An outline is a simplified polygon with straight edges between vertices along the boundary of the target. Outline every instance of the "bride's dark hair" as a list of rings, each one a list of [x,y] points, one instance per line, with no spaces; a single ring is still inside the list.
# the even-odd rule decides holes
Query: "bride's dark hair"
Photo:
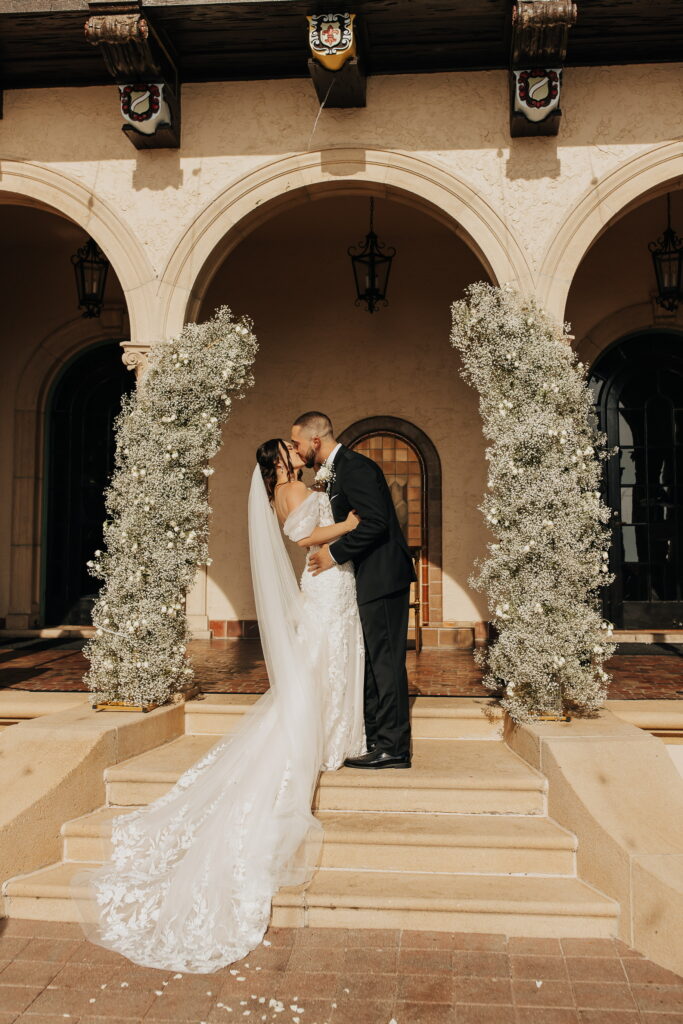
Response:
[[[277,463],[282,457],[282,452],[284,448],[288,475],[290,479],[300,480],[304,474],[302,470],[295,471],[286,443],[282,438],[275,438],[267,441],[260,445],[256,453],[256,457],[268,496],[270,502],[274,501],[275,488],[277,480]]]

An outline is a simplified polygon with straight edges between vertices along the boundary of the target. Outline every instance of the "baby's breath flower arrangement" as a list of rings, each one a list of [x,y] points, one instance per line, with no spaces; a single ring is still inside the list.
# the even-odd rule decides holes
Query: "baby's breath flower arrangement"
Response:
[[[85,678],[93,694],[92,703],[160,704],[189,687],[194,673],[185,655],[189,636],[184,603],[199,566],[211,564],[208,555],[209,508],[207,478],[214,472],[207,462],[220,449],[222,424],[228,417],[232,403],[253,383],[251,368],[258,346],[247,318],[236,319],[225,305],[206,323],[187,325],[173,341],[158,343],[150,349],[148,366],[134,393],[126,398],[116,424],[115,469],[106,496],[105,548],[87,563],[92,575],[105,581],[92,612],[96,633],[83,650],[91,664]]]
[[[485,687],[501,694],[501,703],[516,722],[536,716],[595,711],[603,703],[609,678],[603,666],[614,650],[611,624],[602,619],[598,600],[600,588],[612,580],[608,567],[610,509],[600,500],[601,461],[608,457],[605,437],[595,432],[585,368],[568,343],[568,326],[561,327],[531,300],[523,298],[509,286],[502,289],[480,283],[470,286],[464,299],[453,304],[451,342],[463,358],[463,378],[478,390],[485,437],[491,442],[485,453],[488,461],[488,491],[480,507],[495,538],[469,584],[487,594],[492,621],[499,635],[486,651],[478,652],[480,663],[486,667]]]

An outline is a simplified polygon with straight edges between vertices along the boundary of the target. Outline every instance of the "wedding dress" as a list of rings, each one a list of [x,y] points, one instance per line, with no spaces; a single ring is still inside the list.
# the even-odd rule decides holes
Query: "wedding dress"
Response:
[[[279,888],[309,882],[319,860],[322,827],[310,807],[320,770],[337,768],[345,758],[365,751],[363,716],[363,642],[351,563],[334,567],[316,577],[304,571],[300,589],[257,466],[252,479],[249,500],[249,540],[255,600],[270,689],[257,701],[234,732],[222,738],[181,776],[171,790],[146,807],[116,817],[112,822],[108,860],[101,866],[76,873],[70,885],[87,938],[144,966],[195,973],[210,973],[245,956],[261,942],[270,918],[272,897]],[[334,523],[328,496],[313,491],[285,522],[283,529],[292,540],[303,539],[317,527]]]

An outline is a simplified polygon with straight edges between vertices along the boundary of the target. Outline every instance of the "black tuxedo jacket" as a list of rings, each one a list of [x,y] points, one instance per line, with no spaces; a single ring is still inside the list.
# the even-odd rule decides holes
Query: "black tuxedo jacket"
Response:
[[[335,522],[342,522],[352,509],[356,510],[361,520],[357,528],[330,545],[330,550],[337,564],[352,560],[355,568],[357,597],[360,605],[403,589],[416,579],[412,558],[397,518],[389,489],[382,471],[376,462],[341,445],[334,459],[333,467],[335,476],[328,493]]]

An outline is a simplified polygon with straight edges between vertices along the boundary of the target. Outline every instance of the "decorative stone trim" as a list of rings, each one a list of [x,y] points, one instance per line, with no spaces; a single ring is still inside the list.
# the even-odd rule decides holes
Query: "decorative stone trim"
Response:
[[[305,201],[327,189],[408,200],[453,230],[476,254],[493,283],[510,282],[528,295],[533,292],[533,279],[528,259],[510,228],[472,186],[435,163],[407,154],[387,150],[332,148],[284,157],[266,162],[225,189],[196,216],[177,241],[159,282],[158,293],[165,303],[160,329],[165,337],[175,336],[186,321],[197,321],[207,289],[218,267],[247,234],[282,210]]]
[[[30,199],[50,212],[58,211],[91,235],[106,254],[123,290],[130,323],[128,331],[133,342],[156,336],[155,323],[157,280],[143,244],[122,218],[89,188],[64,173],[31,161],[7,158],[2,160],[2,173],[0,177],[0,202],[14,203],[16,194]]]
[[[148,355],[150,346],[131,343],[130,341],[124,341],[120,343],[123,350],[122,361],[127,369],[134,371],[138,380],[147,367]]]
[[[538,272],[538,302],[560,321],[564,320],[568,294],[579,265],[591,246],[609,225],[629,210],[665,192],[672,181],[683,178],[683,142],[679,140],[658,145],[647,152],[631,158],[589,186],[580,201],[576,203],[556,231]]]

